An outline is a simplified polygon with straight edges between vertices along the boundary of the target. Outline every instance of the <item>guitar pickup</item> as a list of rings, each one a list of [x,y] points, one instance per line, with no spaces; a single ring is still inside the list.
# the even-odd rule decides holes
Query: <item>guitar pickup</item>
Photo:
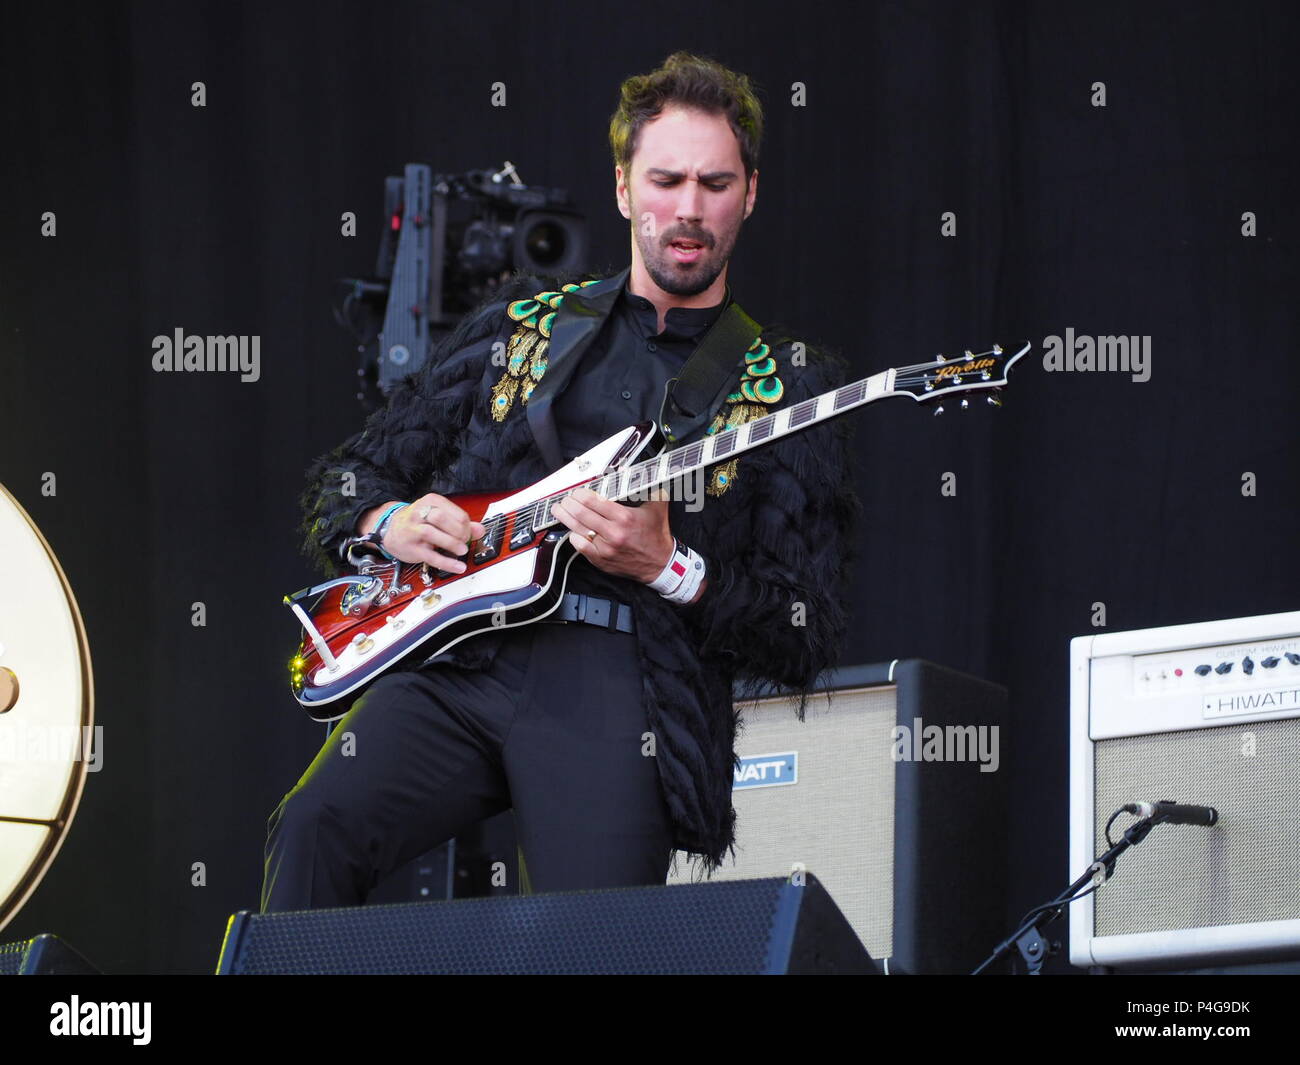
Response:
[[[503,523],[496,521],[488,521],[486,525],[486,530],[480,541],[481,547],[474,552],[473,559],[476,564],[482,564],[496,558],[500,551]]]
[[[536,534],[531,520],[525,520],[517,516],[509,543],[510,550],[516,550],[530,544]]]

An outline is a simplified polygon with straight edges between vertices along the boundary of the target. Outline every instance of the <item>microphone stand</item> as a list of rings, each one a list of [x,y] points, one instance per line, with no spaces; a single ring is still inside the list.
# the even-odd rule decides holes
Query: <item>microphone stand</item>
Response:
[[[1095,877],[1101,865],[1107,880],[1113,874],[1116,858],[1130,847],[1142,841],[1156,824],[1162,823],[1164,818],[1158,813],[1134,823],[1125,831],[1122,839],[1095,861],[1090,868],[1053,901],[1032,911],[1023,924],[992,953],[971,975],[979,975],[1001,958],[1010,954],[1013,948],[1018,950],[1025,963],[1027,975],[1041,975],[1042,964],[1049,951],[1039,926],[1045,926],[1058,919],[1088,881]]]

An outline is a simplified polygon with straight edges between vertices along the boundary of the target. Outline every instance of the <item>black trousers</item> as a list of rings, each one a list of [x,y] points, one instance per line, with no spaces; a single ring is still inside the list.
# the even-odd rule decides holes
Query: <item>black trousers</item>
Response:
[[[340,721],[309,768],[269,818],[262,912],[362,904],[373,886],[390,872],[487,817],[513,807],[527,878],[524,891],[542,892],[665,883],[674,837],[653,755],[645,755],[648,726],[642,707],[642,678],[634,636],[577,623],[536,623],[509,631],[491,669],[478,672],[443,663],[380,678]]]

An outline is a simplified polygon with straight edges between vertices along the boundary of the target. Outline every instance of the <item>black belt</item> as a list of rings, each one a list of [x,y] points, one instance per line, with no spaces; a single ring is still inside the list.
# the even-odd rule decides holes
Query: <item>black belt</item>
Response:
[[[628,604],[579,593],[566,593],[557,608],[540,621],[545,622],[581,622],[599,626],[611,631],[635,633],[632,609]]]

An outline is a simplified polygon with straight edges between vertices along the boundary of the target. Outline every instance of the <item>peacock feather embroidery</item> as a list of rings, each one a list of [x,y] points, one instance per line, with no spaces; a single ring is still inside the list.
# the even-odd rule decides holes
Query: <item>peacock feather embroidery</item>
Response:
[[[493,420],[503,421],[509,413],[516,399],[525,405],[547,369],[547,353],[553,324],[566,294],[599,283],[598,279],[563,285],[560,291],[544,291],[530,298],[513,301],[506,308],[507,315],[518,324],[507,345],[505,371],[493,388],[489,402]]]
[[[723,430],[736,428],[768,413],[771,406],[779,402],[784,394],[784,385],[776,375],[776,362],[769,347],[760,336],[753,343],[745,356],[746,368],[741,377],[737,389],[726,397],[726,406],[714,419],[706,433],[711,435]],[[706,492],[716,497],[722,495],[736,479],[739,458],[712,467]]]

